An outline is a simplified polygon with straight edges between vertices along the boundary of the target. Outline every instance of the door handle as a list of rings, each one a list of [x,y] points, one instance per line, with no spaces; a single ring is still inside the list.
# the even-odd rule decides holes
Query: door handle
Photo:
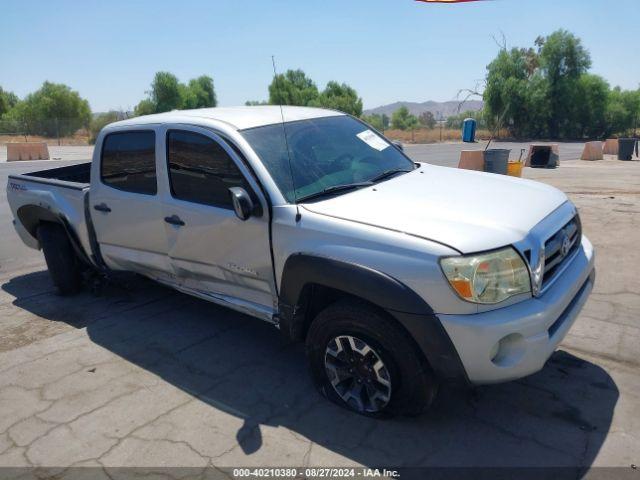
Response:
[[[167,223],[178,226],[184,226],[185,222],[180,219],[181,218],[176,215],[172,215],[172,216],[163,218],[165,219],[163,220]]]
[[[109,207],[104,203],[101,203],[93,206],[95,210],[107,213],[111,212],[111,208]]]

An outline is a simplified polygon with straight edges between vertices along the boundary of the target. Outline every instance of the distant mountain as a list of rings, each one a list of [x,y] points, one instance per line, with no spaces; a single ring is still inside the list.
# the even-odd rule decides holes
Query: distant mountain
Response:
[[[432,101],[428,101],[421,103],[400,101],[394,103],[365,110],[364,114],[385,114],[389,116],[402,106],[406,106],[412,114],[417,116],[426,111],[432,112],[436,119],[445,119],[450,116],[455,115],[459,113],[458,109],[460,102],[456,101],[438,102]],[[472,110],[474,111],[481,110],[483,106],[483,102],[478,100],[471,100],[464,103],[460,110],[462,112]]]

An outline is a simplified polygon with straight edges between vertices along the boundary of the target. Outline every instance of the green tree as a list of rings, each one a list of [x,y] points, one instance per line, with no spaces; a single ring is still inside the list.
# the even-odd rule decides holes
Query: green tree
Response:
[[[520,129],[520,136],[531,138],[544,138],[548,137],[548,129],[550,112],[549,103],[548,83],[541,73],[537,72],[529,80],[525,101],[527,116],[521,119],[522,125]]]
[[[629,114],[629,121],[628,126],[629,130],[633,130],[633,135],[636,136],[638,126],[638,122],[640,119],[640,88],[634,91],[626,91],[622,98],[623,104],[625,108]]]
[[[435,127],[436,123],[435,117],[434,117],[433,113],[429,111],[425,111],[418,116],[418,120],[420,124],[428,129],[432,129]]]
[[[455,129],[462,128],[463,120],[470,117],[464,115],[469,112],[463,112],[458,114],[447,117],[445,121],[445,125],[447,129]]]
[[[362,116],[363,121],[364,121],[372,126],[376,129],[382,132],[390,127],[390,119],[388,115],[384,114],[371,114]]]
[[[217,106],[217,100],[213,82],[213,79],[208,76],[204,75],[194,79],[190,80],[187,86],[182,85],[180,86],[181,98],[180,108],[187,109],[191,109],[213,107]]]
[[[334,81],[330,81],[322,92],[316,99],[309,102],[309,105],[333,109],[341,111],[349,114],[358,117],[362,114],[363,106],[362,100],[354,89],[345,83],[340,84]]]
[[[139,102],[134,109],[134,115],[137,116],[147,115],[156,113],[156,106],[152,100],[148,98],[149,99],[144,99]]]
[[[546,37],[538,37],[534,44],[538,48],[501,50],[495,60],[489,64],[484,95],[486,119],[491,127],[506,127],[515,136],[566,138],[603,135],[607,130],[607,111],[609,86],[602,78],[587,74],[591,64],[589,53],[583,46],[579,38],[564,30],[559,30]]]
[[[411,114],[406,106],[402,106],[392,114],[391,124],[394,129],[407,130],[411,130],[417,127],[419,123],[417,117]]]
[[[188,84],[183,84],[179,82],[176,76],[168,72],[157,72],[151,85],[151,89],[148,93],[149,97],[140,101],[134,110],[136,116],[164,112],[179,109],[192,109],[218,106],[213,79],[206,75],[190,80]]]
[[[151,98],[156,108],[157,113],[178,109],[182,106],[182,99],[180,85],[176,76],[168,72],[157,72],[151,85]]]
[[[89,139],[89,143],[94,144],[100,131],[107,125],[114,122],[124,119],[126,117],[123,112],[113,111],[109,111],[109,112],[98,114],[93,117],[90,123],[89,129],[90,135]]]
[[[478,111],[468,110],[470,111],[465,111],[458,114],[450,116],[446,119],[445,124],[446,128],[453,129],[458,129],[462,128],[463,121],[468,118],[472,118],[476,120],[478,129],[486,128],[486,124],[484,120],[483,111]]]
[[[11,92],[3,90],[0,86],[0,117],[1,117],[10,110],[17,104],[19,100],[17,96]]]
[[[516,136],[522,135],[524,126],[528,124],[528,114],[527,91],[529,76],[529,65],[533,61],[526,56],[530,53],[521,49],[514,48],[509,51],[502,49],[496,59],[489,64],[485,90],[483,95],[485,104],[485,116],[490,128],[497,128],[506,127]]]
[[[288,70],[283,74],[276,75],[268,88],[269,92],[269,103],[273,105],[290,105],[307,106],[317,99],[319,94],[316,84],[301,70]]]
[[[245,106],[258,106],[269,105],[269,102],[265,101],[249,100],[245,102]]]
[[[579,90],[580,77],[587,72],[591,65],[590,53],[581,45],[581,40],[565,30],[558,30],[545,38],[539,51],[540,67],[548,84],[547,89],[548,98],[549,116],[548,133],[553,138],[572,136],[575,132],[575,105],[581,100],[576,95]]]
[[[362,120],[370,125],[377,130],[382,131],[383,131],[385,127],[384,127],[382,115],[378,114],[373,114],[369,115],[366,115],[362,116]]]
[[[390,117],[386,114],[383,113],[381,117],[382,117],[382,121],[383,129],[388,129],[390,125]]]
[[[606,116],[606,121],[608,128],[607,134],[635,135],[638,124],[638,120],[640,120],[640,89],[633,91],[624,91],[617,87],[612,89],[607,99]]]
[[[623,91],[619,88],[612,89],[604,79],[588,72],[591,65],[590,55],[577,37],[564,30],[559,30],[546,37],[538,37],[535,42],[536,49],[502,49],[487,68],[486,86],[483,96],[485,103],[485,115],[490,127],[506,127],[513,135],[521,137],[582,138],[587,137],[594,138],[632,132],[640,115],[640,91]]]
[[[91,118],[91,112],[88,101],[81,98],[78,92],[63,84],[58,84],[46,81],[39,90],[28,95],[24,100],[17,103],[8,113],[9,119],[20,122],[24,127],[27,133],[59,138],[73,134],[79,129],[89,125]]]
[[[579,137],[600,138],[606,135],[608,130],[607,123],[607,109],[610,92],[609,84],[601,77],[591,74],[583,74],[579,78],[575,95],[579,100],[574,105],[574,123],[575,127],[574,136]]]

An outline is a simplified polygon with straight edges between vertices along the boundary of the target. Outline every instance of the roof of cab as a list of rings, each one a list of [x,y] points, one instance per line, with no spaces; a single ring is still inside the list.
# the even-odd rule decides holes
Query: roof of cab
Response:
[[[117,122],[111,125],[118,126],[165,123],[183,123],[187,117],[204,120],[214,120],[224,122],[234,128],[239,130],[281,123],[283,115],[286,122],[325,117],[345,115],[339,111],[316,108],[292,106],[283,106],[281,111],[281,106],[241,106],[237,107],[206,108],[190,110],[178,110],[162,113],[137,117]]]

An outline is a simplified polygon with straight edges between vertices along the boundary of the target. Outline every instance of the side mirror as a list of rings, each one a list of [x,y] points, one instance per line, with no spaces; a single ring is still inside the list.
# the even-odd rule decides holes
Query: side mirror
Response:
[[[238,218],[244,221],[249,218],[254,210],[254,204],[249,194],[244,188],[238,187],[231,187],[229,190],[234,210]]]
[[[392,144],[397,148],[402,151],[404,150],[402,143],[400,141],[394,140],[396,141],[392,141]]]

